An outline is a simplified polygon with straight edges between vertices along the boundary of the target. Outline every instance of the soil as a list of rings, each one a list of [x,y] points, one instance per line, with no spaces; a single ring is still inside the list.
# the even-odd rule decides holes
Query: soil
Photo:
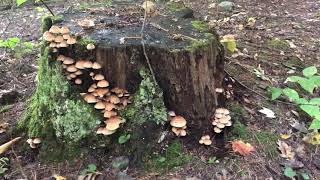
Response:
[[[186,0],[185,4],[193,9],[198,18],[208,22],[214,27],[220,36],[231,34],[237,35],[237,49],[244,54],[227,54],[225,70],[232,82],[231,90],[233,94],[228,101],[229,109],[234,110],[234,114],[254,138],[244,140],[249,142],[256,148],[256,152],[248,157],[242,157],[232,152],[231,143],[226,143],[224,151],[218,154],[213,154],[215,147],[206,147],[200,146],[196,143],[190,143],[190,138],[185,140],[179,140],[183,145],[184,153],[194,157],[192,161],[178,168],[163,173],[145,172],[132,167],[125,171],[128,175],[137,179],[255,179],[287,179],[283,174],[285,159],[281,157],[275,144],[270,145],[272,135],[290,145],[297,155],[298,162],[302,163],[303,167],[298,168],[297,172],[305,172],[313,179],[320,178],[318,147],[307,144],[302,141],[304,134],[291,126],[293,122],[310,123],[309,119],[302,115],[296,116],[297,106],[269,101],[268,86],[285,87],[284,80],[293,72],[299,72],[305,67],[312,65],[319,66],[320,52],[319,28],[320,24],[320,2],[316,0],[272,0],[268,1],[260,0],[234,0],[236,7],[232,12],[224,12],[219,9],[217,0],[202,0],[200,4],[198,0]],[[9,169],[5,174],[5,179],[18,179],[27,177],[31,179],[49,179],[58,174],[75,180],[80,171],[86,168],[89,163],[96,164],[101,175],[99,179],[115,179],[119,172],[110,166],[113,157],[103,150],[81,155],[76,160],[50,165],[40,163],[35,156],[37,152],[22,151],[17,145],[4,156],[11,158]],[[18,121],[23,113],[36,86],[37,64],[36,60],[39,53],[38,47],[20,59],[15,58],[14,52],[0,48],[0,92],[13,90],[18,92],[13,104],[6,110],[0,112],[0,124],[5,122],[9,123],[11,129],[17,126]],[[25,41],[30,41],[36,44],[39,43],[41,16],[49,12],[38,12],[34,6],[30,5],[26,7],[0,11],[0,25],[1,39],[6,39],[12,37],[18,37]],[[50,7],[53,7],[53,12],[58,13],[77,5],[80,2],[72,1],[62,2],[50,3]],[[269,119],[257,111],[267,106],[276,113],[276,119]],[[278,37],[281,41],[293,43],[292,47],[285,45],[278,46],[271,43]],[[0,134],[0,145],[10,139],[11,135],[5,132]],[[258,77],[253,71],[260,67],[264,72],[264,80]],[[256,21],[254,27],[246,26],[247,22],[250,17],[254,17]],[[280,138],[280,134],[292,134],[289,139],[284,140]],[[218,161],[208,163],[209,158],[217,157]],[[262,133],[270,135],[263,139],[257,136]],[[241,23],[245,28],[238,28]],[[232,133],[226,133],[227,137],[232,135]],[[242,109],[236,113],[235,109]]]

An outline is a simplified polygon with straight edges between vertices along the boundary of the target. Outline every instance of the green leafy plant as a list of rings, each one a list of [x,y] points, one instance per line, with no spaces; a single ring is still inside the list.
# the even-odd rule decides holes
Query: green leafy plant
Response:
[[[97,168],[95,164],[89,164],[86,169],[85,169],[79,174],[84,175],[86,175],[92,173],[96,173],[97,172]]]
[[[8,165],[9,159],[5,157],[1,157],[3,158],[0,158],[0,176],[4,174],[8,169],[5,167]]]
[[[207,163],[210,164],[215,164],[219,162],[216,157],[210,157]]]
[[[11,50],[13,52],[14,52],[16,58],[20,58],[27,54],[32,52],[34,45],[33,43],[29,42],[22,42],[19,38],[15,37],[14,38],[10,38],[6,40],[1,40],[0,38],[0,48],[5,48]]]
[[[284,175],[289,178],[293,179],[297,174],[291,167],[285,167],[284,171]]]
[[[225,35],[220,41],[226,48],[227,49],[232,53],[234,53],[237,48],[236,40],[234,35]]]
[[[318,130],[320,129],[320,98],[318,97],[314,97],[314,91],[320,87],[320,77],[317,73],[317,68],[314,66],[310,66],[312,67],[305,68],[302,73],[303,73],[303,77],[297,76],[291,76],[287,78],[286,82],[296,83],[299,84],[302,89],[308,93],[311,98],[308,98],[308,95],[304,95],[302,92],[299,96],[299,92],[294,89],[287,87],[283,89],[274,87],[270,88],[272,95],[271,100],[275,100],[281,96],[282,95],[284,95],[299,106],[301,110],[302,110],[308,114],[313,120],[310,126],[309,125],[309,129]],[[300,95],[305,96],[305,99],[304,97],[300,97]]]
[[[123,134],[125,135],[121,135],[118,139],[118,143],[121,144],[125,144],[131,137],[131,135],[129,134]]]

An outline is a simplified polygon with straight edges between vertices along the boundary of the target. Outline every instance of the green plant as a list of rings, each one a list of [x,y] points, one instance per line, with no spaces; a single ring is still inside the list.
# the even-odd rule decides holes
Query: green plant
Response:
[[[1,157],[3,158],[0,158],[0,176],[1,176],[9,169],[5,168],[8,164],[9,160],[9,159],[5,157]]]
[[[86,175],[92,173],[96,173],[97,172],[97,168],[95,164],[89,164],[85,170],[84,168],[83,172],[82,170],[80,174],[82,175]]]
[[[308,174],[304,172],[298,171],[298,172],[290,167],[288,166],[286,166],[283,173],[284,173],[285,176],[291,179],[296,179],[294,178],[298,176],[298,173],[302,178],[304,180],[310,180],[310,178]]]
[[[20,58],[24,56],[26,54],[32,52],[32,50],[34,46],[34,44],[30,42],[22,42],[19,38],[15,37],[14,38],[10,38],[6,40],[1,40],[0,38],[0,48],[4,48],[9,49],[15,53],[16,58]]]
[[[123,134],[125,135],[121,135],[118,139],[118,143],[121,144],[125,144],[131,137],[131,135],[129,134]]]
[[[302,110],[308,114],[313,120],[310,126],[309,125],[309,129],[318,130],[320,129],[320,98],[318,97],[312,97],[314,95],[314,90],[319,88],[320,86],[320,76],[315,74],[317,74],[317,69],[315,66],[313,66],[306,68],[302,72],[304,77],[296,76],[291,76],[287,78],[286,82],[290,82],[299,84],[301,88],[307,92],[311,97],[309,99],[307,95],[302,94],[304,93],[299,93],[294,89],[287,87],[283,89],[274,87],[270,88],[272,95],[271,99],[274,100],[278,98],[283,94],[284,95],[299,106],[301,110]],[[307,98],[301,97],[299,96],[303,95]]]
[[[216,157],[210,157],[207,163],[210,164],[215,164],[219,162]]]

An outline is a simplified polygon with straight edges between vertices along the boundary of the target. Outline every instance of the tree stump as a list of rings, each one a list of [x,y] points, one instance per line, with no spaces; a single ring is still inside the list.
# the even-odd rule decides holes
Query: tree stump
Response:
[[[86,92],[93,81],[89,74],[81,75],[83,84],[77,86],[73,81],[73,90],[62,74],[62,69],[55,59],[62,54],[72,58],[77,61],[85,59],[102,64],[102,73],[109,82],[111,87],[118,87],[126,89],[134,96],[134,105],[129,106],[123,113],[129,123],[124,126],[122,133],[132,133],[128,152],[134,154],[132,159],[140,159],[146,148],[152,149],[161,135],[162,126],[156,126],[167,120],[166,108],[187,119],[188,129],[188,134],[196,138],[196,144],[201,136],[206,132],[213,132],[211,122],[215,109],[224,103],[223,93],[217,93],[215,89],[223,87],[224,69],[223,47],[219,42],[218,37],[206,23],[194,19],[191,10],[178,3],[168,3],[164,5],[156,5],[156,11],[144,18],[144,10],[140,5],[117,4],[109,7],[99,8],[88,8],[84,11],[78,10],[65,13],[61,16],[44,19],[43,31],[48,31],[53,24],[62,27],[68,27],[77,40],[75,45],[54,50],[46,42],[42,49],[42,57],[39,62],[38,87],[26,116],[23,127],[27,127],[30,138],[39,137],[46,139],[53,137],[57,143],[62,142],[72,142],[78,145],[80,140],[86,140],[95,135],[95,128],[100,124],[96,120],[100,117],[103,122],[102,116],[97,114],[92,107],[80,100],[79,92]],[[47,149],[57,151],[56,144],[49,144]],[[86,46],[91,43],[95,45],[95,49],[89,51]],[[140,104],[139,99],[145,101],[150,107]],[[133,109],[138,116],[132,117],[132,113],[127,112]],[[63,141],[56,141],[58,136]],[[85,28],[83,21],[87,23]],[[105,141],[100,136],[100,140]]]
[[[154,73],[156,81],[164,92],[164,101],[168,110],[172,110],[186,118],[188,123],[200,128],[208,127],[212,115],[215,109],[223,100],[215,90],[217,88],[222,88],[222,83],[224,75],[223,49],[219,42],[217,37],[204,22],[194,20],[187,8],[180,4],[168,4],[165,6],[157,6],[158,11],[146,19],[143,35],[145,47],[145,52],[150,61],[151,67]],[[135,92],[140,84],[141,78],[138,71],[142,66],[148,69],[148,64],[146,60],[140,38],[143,21],[144,10],[138,6],[118,5],[104,9],[94,8],[84,12],[77,12],[64,14],[64,20],[60,25],[70,27],[71,31],[79,36],[79,38],[88,38],[94,40],[97,47],[94,54],[91,54],[91,58],[95,59],[98,63],[102,64],[104,74],[111,84],[127,89],[131,92]],[[79,27],[78,22],[85,18],[95,21],[95,26],[91,29],[86,30]]]

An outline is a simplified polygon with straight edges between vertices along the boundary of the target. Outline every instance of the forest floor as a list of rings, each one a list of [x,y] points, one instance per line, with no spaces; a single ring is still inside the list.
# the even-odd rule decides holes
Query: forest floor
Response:
[[[285,79],[292,74],[299,74],[306,67],[313,65],[320,67],[320,30],[320,1],[316,0],[249,0],[234,0],[235,8],[232,12],[224,12],[219,9],[217,0],[186,0],[185,4],[193,9],[197,18],[209,22],[217,31],[221,37],[228,34],[236,35],[238,52],[233,54],[227,53],[225,72],[235,80],[233,90],[235,94],[228,99],[228,107],[231,111],[233,120],[237,122],[232,131],[227,135],[229,140],[240,139],[251,144],[256,148],[256,152],[246,158],[232,152],[231,146],[228,142],[226,146],[230,151],[225,156],[219,157],[212,154],[210,148],[202,147],[192,148],[185,148],[182,140],[167,148],[176,151],[171,158],[168,152],[166,158],[167,166],[159,166],[163,171],[149,171],[143,172],[128,168],[127,175],[124,179],[131,177],[138,179],[187,179],[191,180],[202,179],[286,179],[284,172],[285,167],[291,167],[296,174],[295,178],[302,179],[320,179],[320,156],[319,145],[311,145],[303,141],[303,137],[307,136],[307,129],[310,119],[299,111],[297,107],[291,104],[270,101],[270,94],[266,88],[271,87],[285,87]],[[0,106],[0,125],[7,122],[10,128],[16,127],[29,99],[36,88],[37,64],[36,60],[39,53],[39,47],[30,52],[21,55],[22,50],[11,51],[0,49],[0,92],[8,91],[12,101],[10,105]],[[28,177],[30,179],[49,179],[58,174],[75,180],[80,172],[90,163],[96,164],[98,171],[102,173],[99,179],[115,179],[120,174],[111,167],[100,166],[99,160],[85,159],[78,161],[77,165],[67,163],[51,165],[45,165],[33,159],[23,157],[15,147],[5,156],[10,158],[9,169],[1,178],[10,179],[16,179]],[[49,14],[45,9],[42,13],[33,6],[28,6],[23,8],[4,10],[0,11],[0,38],[5,39],[18,36],[21,40],[35,42],[35,48],[40,41],[40,23],[42,15]],[[64,3],[58,2],[54,4],[50,3],[55,13],[62,12],[69,7],[76,4],[72,2]],[[258,111],[264,107],[271,109],[275,114],[276,118],[268,118]],[[0,127],[0,145],[11,138],[6,132],[2,132]],[[282,144],[283,151],[278,151],[278,141],[286,143],[286,147]],[[251,26],[247,25],[249,18],[255,18],[255,23]],[[295,157],[288,161],[285,157],[294,152]],[[169,161],[178,161],[176,164]],[[178,148],[182,144],[182,149]]]

